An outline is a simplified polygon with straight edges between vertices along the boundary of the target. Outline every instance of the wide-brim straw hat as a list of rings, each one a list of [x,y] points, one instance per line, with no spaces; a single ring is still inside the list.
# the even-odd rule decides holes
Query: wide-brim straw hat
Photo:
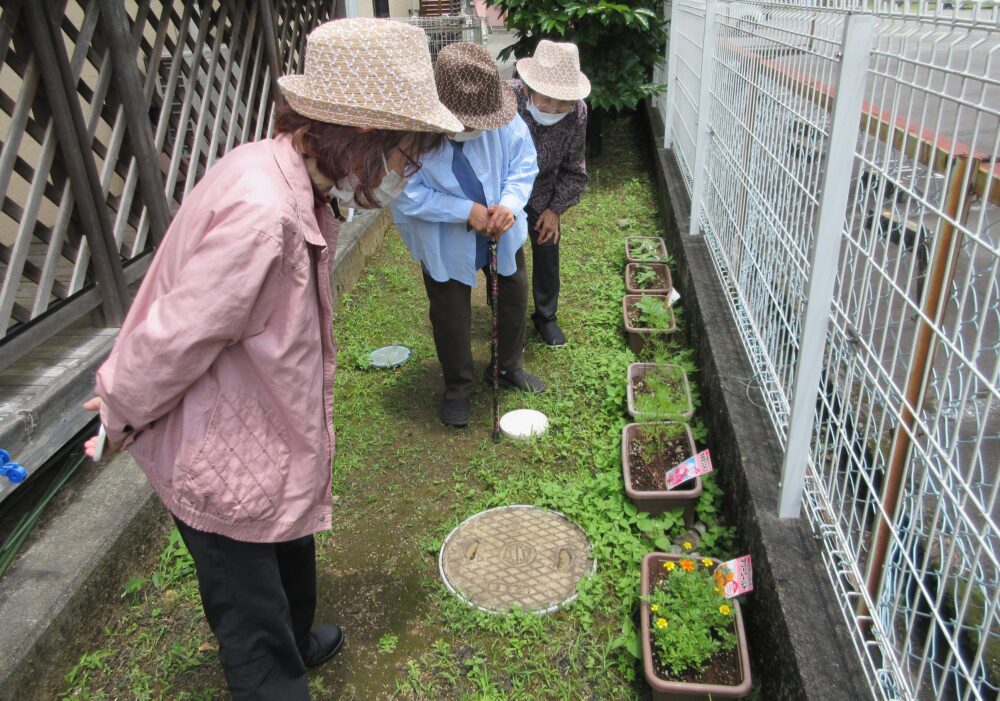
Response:
[[[485,131],[499,128],[511,122],[517,113],[517,97],[513,90],[502,78],[488,50],[483,46],[466,42],[447,45],[439,51],[435,66],[435,79],[440,100],[467,128]]]
[[[548,40],[541,40],[538,44],[533,56],[518,60],[516,66],[518,74],[523,82],[533,91],[556,100],[574,101],[586,98],[591,90],[590,80],[580,71],[579,51],[575,44],[568,42],[555,42]]]
[[[364,18],[332,20],[319,26],[308,35],[303,74],[282,76],[278,83],[290,107],[300,114],[319,121],[350,126],[403,131],[456,132],[463,130],[463,125],[439,100],[435,87],[427,37],[420,28],[393,20]]]

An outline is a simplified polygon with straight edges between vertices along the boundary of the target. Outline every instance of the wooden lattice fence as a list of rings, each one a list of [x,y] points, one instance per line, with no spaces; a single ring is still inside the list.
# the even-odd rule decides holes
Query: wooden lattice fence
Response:
[[[3,196],[0,231],[0,371],[69,325],[96,311],[102,324],[117,326],[128,307],[129,286],[142,276],[176,206],[213,162],[236,145],[270,135],[277,75],[301,70],[308,30],[333,16],[334,1],[316,0],[5,0],[0,7],[0,187]]]

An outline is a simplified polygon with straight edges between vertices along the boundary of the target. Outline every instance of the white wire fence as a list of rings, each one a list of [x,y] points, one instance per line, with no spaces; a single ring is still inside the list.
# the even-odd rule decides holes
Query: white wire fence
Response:
[[[808,4],[673,0],[666,63],[667,97],[659,102],[666,126],[665,143],[675,156],[692,200],[691,233],[705,235],[777,435],[786,447],[780,515],[805,514],[824,542],[824,558],[875,699],[996,699],[1000,684],[1000,609],[998,603],[1000,420],[1000,11],[994,3],[823,2],[823,7]]]

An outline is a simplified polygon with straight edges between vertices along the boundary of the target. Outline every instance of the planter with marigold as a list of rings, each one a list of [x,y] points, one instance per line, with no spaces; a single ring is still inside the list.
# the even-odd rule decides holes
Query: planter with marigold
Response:
[[[739,603],[722,595],[722,584],[712,575],[720,562],[714,559],[664,553],[650,553],[643,559],[641,586],[641,634],[644,674],[653,691],[653,701],[689,701],[693,699],[744,698],[752,688],[746,638]]]

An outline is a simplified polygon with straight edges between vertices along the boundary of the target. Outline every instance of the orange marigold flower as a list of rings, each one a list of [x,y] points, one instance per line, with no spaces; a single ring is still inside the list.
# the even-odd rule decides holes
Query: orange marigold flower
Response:
[[[680,563],[681,566],[685,571],[689,572],[693,571],[695,566],[693,561],[689,560],[681,560]]]

